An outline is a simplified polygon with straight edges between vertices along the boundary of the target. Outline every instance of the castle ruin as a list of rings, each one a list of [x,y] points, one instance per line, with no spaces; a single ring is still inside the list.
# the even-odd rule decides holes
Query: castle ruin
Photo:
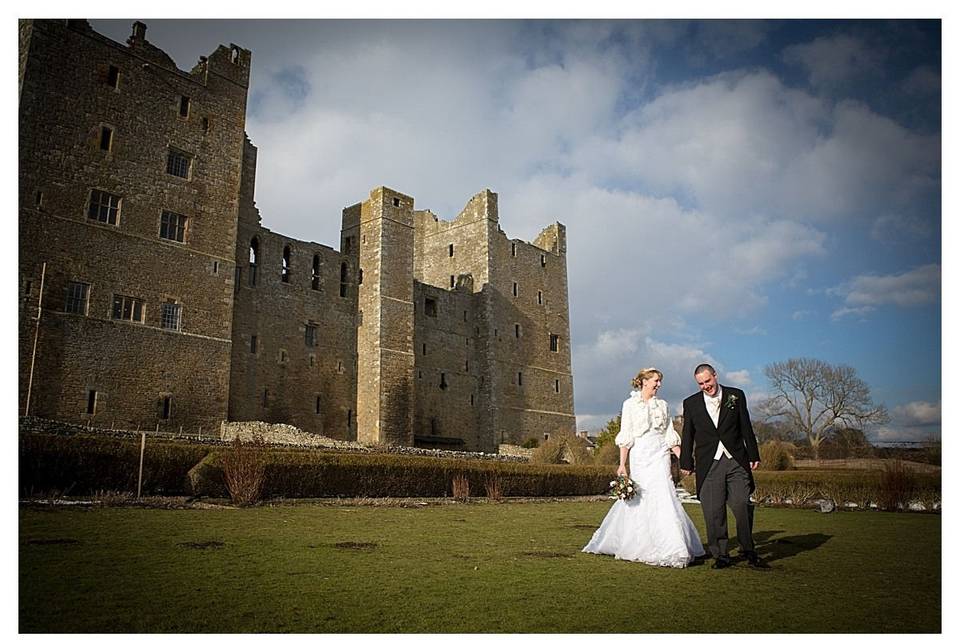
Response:
[[[146,25],[137,21],[125,46],[96,33],[85,20],[28,20],[20,22],[19,107],[19,384],[21,413],[104,426],[216,432],[223,419],[281,422],[336,439],[481,451],[575,429],[569,336],[565,227],[549,225],[532,243],[508,238],[500,228],[496,194],[484,189],[451,221],[414,207],[414,198],[381,185],[364,200],[343,210],[339,248],[282,236],[263,226],[254,199],[257,152],[244,133],[251,53],[235,45],[221,46],[186,73],[146,39]]]

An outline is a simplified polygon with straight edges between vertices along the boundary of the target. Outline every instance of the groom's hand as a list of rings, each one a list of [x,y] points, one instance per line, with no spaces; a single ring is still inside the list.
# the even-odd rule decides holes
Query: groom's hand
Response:
[[[691,475],[692,471],[690,470],[685,469],[681,469],[681,473],[683,476],[687,476]]]
[[[759,466],[760,462],[758,461],[752,461],[751,463],[750,461],[750,466],[751,470],[757,470]]]

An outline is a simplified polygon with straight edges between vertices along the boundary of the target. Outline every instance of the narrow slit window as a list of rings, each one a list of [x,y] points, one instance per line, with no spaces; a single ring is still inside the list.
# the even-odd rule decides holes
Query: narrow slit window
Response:
[[[432,298],[425,298],[424,303],[424,315],[430,317],[437,317],[437,300]]]
[[[449,257],[453,257],[454,255],[454,245],[449,243],[448,248],[448,253]]]
[[[257,353],[258,343],[258,336],[255,334],[251,336],[250,345],[250,353],[255,354]]]
[[[538,305],[542,305],[543,303],[543,293],[542,291],[538,291],[538,297],[537,295],[538,301]]]
[[[316,415],[320,415],[321,411],[321,399],[319,395],[315,395],[315,413]]]
[[[113,135],[113,130],[109,127],[103,126],[105,127],[101,127],[100,138],[100,149],[106,151],[110,151],[112,147]]]
[[[452,290],[455,286],[455,277],[456,276],[452,275],[450,277],[450,287]]]
[[[96,413],[97,406],[98,392],[95,390],[89,390],[87,396],[87,408],[86,413],[92,415]]]
[[[42,207],[43,203],[43,191],[37,190],[35,196],[35,205],[38,209]]]
[[[320,255],[314,255],[313,260],[311,278],[311,288],[314,290],[320,290]]]
[[[554,384],[555,389],[555,393],[559,393],[560,390],[559,379],[555,379],[555,386]]]
[[[116,89],[119,87],[120,71],[118,67],[110,65],[108,70],[107,77],[107,84],[112,88]]]
[[[179,103],[179,114],[181,118],[186,118],[189,116],[190,108],[190,98],[187,96],[180,96]]]
[[[515,324],[515,337],[520,339],[521,335],[521,325],[519,324]]]
[[[340,291],[339,293],[340,297],[347,297],[347,266],[346,262],[342,262],[340,272]]]
[[[289,246],[285,246],[283,250],[281,265],[281,281],[285,283],[290,283],[290,270],[291,250]]]
[[[518,386],[522,386],[523,384],[523,379],[522,372],[518,372],[517,375],[517,382]]]
[[[540,259],[541,268],[546,266],[546,258],[545,254],[541,254]]]
[[[517,281],[516,283],[515,281],[513,284],[513,295],[514,297],[518,297],[518,290],[519,290]]]
[[[555,334],[550,334],[550,351],[555,352],[559,352],[559,345],[560,337]]]
[[[514,258],[517,254],[517,248],[515,243],[511,243],[511,254]]]
[[[440,382],[439,386],[441,390],[446,390],[448,387],[446,380],[446,376],[444,372],[440,372]]]
[[[257,278],[257,273],[259,261],[259,244],[258,239],[255,237],[250,240],[249,261],[249,277],[248,275],[249,286],[253,287],[256,286]]]
[[[171,417],[172,411],[172,400],[171,396],[163,396],[161,403],[161,419],[167,420]]]

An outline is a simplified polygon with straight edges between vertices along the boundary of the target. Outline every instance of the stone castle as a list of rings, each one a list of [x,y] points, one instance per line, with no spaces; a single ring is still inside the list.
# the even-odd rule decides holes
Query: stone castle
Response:
[[[459,216],[449,222],[415,206],[412,197],[385,187],[373,188],[366,200],[342,210],[340,248],[284,237],[263,226],[254,198],[257,151],[244,134],[251,52],[235,45],[219,47],[187,73],[146,39],[146,24],[136,22],[125,46],[95,32],[86,20],[27,20],[19,24],[19,385],[21,414],[115,427],[216,432],[222,420],[280,422],[336,439],[481,451],[575,429],[569,334],[565,227],[556,222],[531,242],[509,239],[500,229],[496,194],[486,189],[471,198]]]

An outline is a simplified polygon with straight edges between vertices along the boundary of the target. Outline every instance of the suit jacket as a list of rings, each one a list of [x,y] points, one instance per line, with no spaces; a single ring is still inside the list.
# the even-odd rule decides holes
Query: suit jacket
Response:
[[[698,496],[704,480],[712,464],[720,441],[731,455],[749,473],[751,493],[755,487],[749,463],[760,460],[757,443],[748,412],[746,398],[742,390],[721,385],[722,393],[718,425],[714,425],[708,413],[702,391],[690,396],[683,401],[683,427],[681,440],[680,469],[696,470],[696,488]]]

